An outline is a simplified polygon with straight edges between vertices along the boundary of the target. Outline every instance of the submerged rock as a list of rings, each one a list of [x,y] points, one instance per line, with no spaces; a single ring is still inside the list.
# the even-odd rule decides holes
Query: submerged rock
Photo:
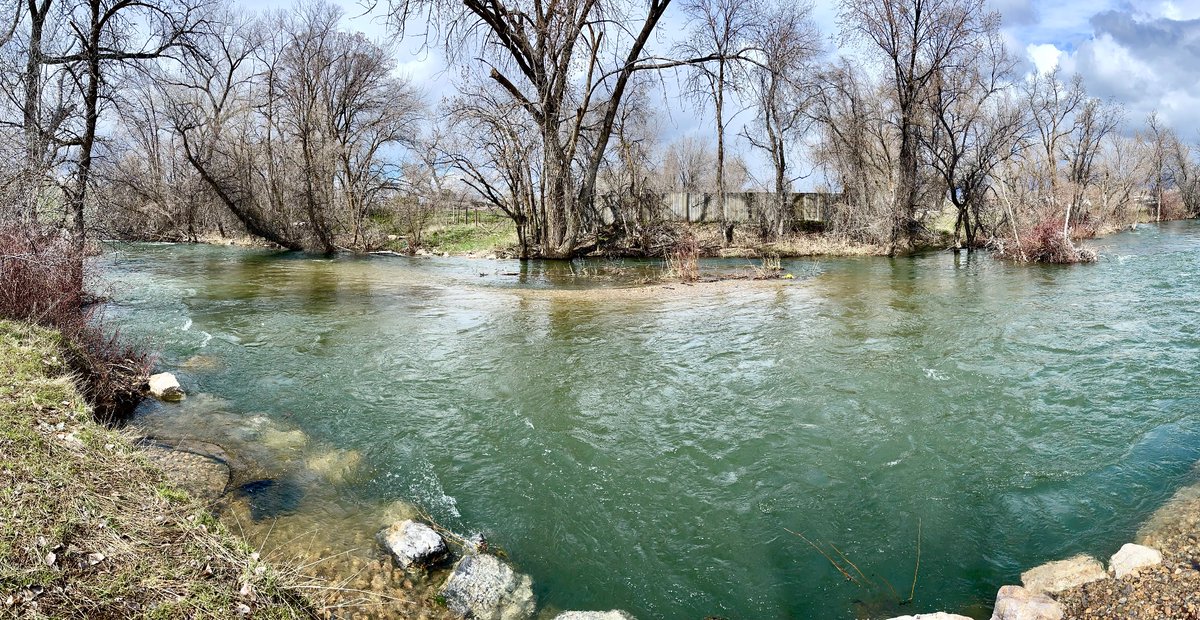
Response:
[[[608,611],[571,611],[563,612],[555,616],[553,620],[637,620],[630,614],[621,610],[612,610]]]
[[[176,377],[171,373],[159,373],[149,377],[149,392],[153,397],[166,402],[177,402],[183,400],[185,395]]]
[[[185,369],[199,371],[212,371],[221,367],[221,361],[216,357],[208,355],[193,355],[182,363],[180,366]]]
[[[228,464],[216,457],[159,444],[149,443],[142,446],[145,455],[153,463],[162,469],[171,483],[196,498],[206,501],[216,500],[223,495],[231,479],[231,470]]]
[[[933,613],[899,616],[888,620],[971,620],[969,617],[955,614],[951,614],[944,612],[933,612]]]
[[[331,450],[331,451],[310,457],[306,461],[307,468],[318,476],[331,483],[341,483],[346,481],[357,469],[362,459],[361,453],[356,450]]]
[[[1137,544],[1127,543],[1115,554],[1111,557],[1109,570],[1115,577],[1120,578],[1135,573],[1140,569],[1160,564],[1163,559],[1162,555],[1158,550]]]
[[[262,479],[243,484],[237,490],[237,496],[247,499],[250,509],[252,520],[256,522],[266,518],[272,518],[288,515],[296,512],[304,495],[304,489],[294,482],[288,480]]]
[[[1102,563],[1089,555],[1082,554],[1068,559],[1046,563],[1022,573],[1021,577],[1024,587],[1032,592],[1053,594],[1108,577]]]
[[[428,525],[410,520],[405,520],[380,531],[377,536],[380,545],[386,549],[400,568],[405,569],[412,567],[429,567],[437,564],[448,558],[448,549],[442,537]]]
[[[296,451],[307,445],[308,441],[307,435],[301,430],[296,430],[286,431],[274,428],[268,428],[261,433],[260,439],[261,443],[273,451],[282,452],[287,452]]]
[[[992,620],[1063,620],[1064,614],[1061,605],[1045,594],[1037,593],[1020,586],[1009,585],[1000,588],[996,600]]]
[[[403,500],[396,500],[379,510],[377,524],[380,527],[386,527],[390,524],[406,520],[415,520],[419,518],[421,514],[420,508],[410,502]]]
[[[515,572],[506,564],[494,556],[486,554],[465,556],[456,563],[450,576],[442,587],[441,592],[449,609],[469,619],[488,620],[527,620],[533,617],[536,605],[530,577]]]

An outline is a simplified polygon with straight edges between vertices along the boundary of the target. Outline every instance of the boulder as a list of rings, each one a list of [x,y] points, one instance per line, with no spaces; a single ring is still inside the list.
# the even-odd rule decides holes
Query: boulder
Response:
[[[1107,574],[1101,562],[1085,553],[1068,559],[1046,563],[1022,573],[1021,578],[1023,586],[1031,592],[1053,594],[1088,583],[1106,578]]]
[[[450,610],[469,619],[488,620],[527,620],[533,617],[536,608],[531,579],[526,575],[516,573],[507,565],[493,555],[481,554],[465,556],[457,562],[440,592]]]
[[[185,395],[180,385],[175,376],[171,373],[159,373],[149,377],[149,392],[153,397],[163,401],[172,402],[182,401]]]
[[[554,617],[554,620],[637,620],[630,614],[621,610],[612,610],[608,611],[571,611],[563,612]]]
[[[1064,612],[1060,604],[1045,594],[1037,593],[1020,586],[1009,585],[1000,588],[996,600],[992,620],[1063,620]]]
[[[386,549],[400,568],[407,569],[411,567],[426,567],[436,565],[448,557],[448,549],[442,537],[428,525],[411,520],[406,520],[394,524],[378,533],[377,537],[381,546]]]
[[[1162,554],[1157,549],[1135,544],[1129,543],[1122,546],[1120,550],[1111,557],[1109,570],[1115,577],[1120,578],[1135,573],[1142,568],[1160,564],[1163,559]]]
[[[932,613],[912,615],[908,615],[892,618],[889,620],[971,620],[969,617],[955,614],[951,614],[944,612],[936,612]]]

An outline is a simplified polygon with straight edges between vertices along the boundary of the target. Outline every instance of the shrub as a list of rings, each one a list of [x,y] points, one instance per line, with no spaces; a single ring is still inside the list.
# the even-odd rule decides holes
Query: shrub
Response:
[[[107,335],[100,313],[102,306],[88,290],[90,272],[84,251],[57,231],[8,226],[0,228],[0,318],[40,325],[61,332],[70,357],[67,361],[80,380],[82,390],[100,420],[111,420],[131,412],[141,398],[141,391],[150,367],[149,357],[121,343],[119,334]]]
[[[698,262],[700,251],[699,243],[694,235],[690,232],[685,232],[675,243],[666,258],[668,276],[684,282],[696,282],[699,278],[699,269]]]
[[[1001,241],[996,246],[997,254],[1002,258],[1016,261],[1064,264],[1096,261],[1096,255],[1094,251],[1084,248],[1077,248],[1070,239],[1063,235],[1063,218],[1048,217],[1041,220],[1021,236],[1021,243]]]

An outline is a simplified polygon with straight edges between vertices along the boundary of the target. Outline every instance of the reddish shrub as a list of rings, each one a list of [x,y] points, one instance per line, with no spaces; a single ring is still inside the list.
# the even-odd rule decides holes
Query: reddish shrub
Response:
[[[121,343],[118,335],[107,336],[100,314],[101,305],[88,292],[89,271],[84,253],[70,240],[53,231],[42,231],[10,226],[0,228],[0,318],[28,322],[57,330],[63,334],[70,365],[79,376],[82,390],[101,420],[111,420],[130,412],[141,399],[141,389],[151,365],[148,357]]]
[[[1096,254],[1091,250],[1077,248],[1071,241],[1063,235],[1063,219],[1050,217],[1041,220],[1022,235],[1020,245],[1014,240],[997,244],[997,253],[1002,258],[1025,262],[1062,263],[1091,262],[1096,260]]]

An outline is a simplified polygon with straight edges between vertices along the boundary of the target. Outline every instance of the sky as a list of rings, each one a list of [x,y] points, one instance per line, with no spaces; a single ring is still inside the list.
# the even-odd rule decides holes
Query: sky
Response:
[[[989,6],[1003,15],[1003,33],[1011,53],[1021,60],[1018,71],[1026,75],[1061,65],[1064,75],[1081,74],[1089,94],[1122,104],[1126,108],[1127,132],[1139,128],[1153,110],[1186,141],[1200,142],[1200,0],[987,0]],[[424,94],[431,107],[453,93],[454,71],[447,68],[439,49],[427,47],[417,38],[396,42],[389,36],[378,14],[365,14],[360,0],[331,0],[345,9],[347,26],[380,41],[395,44],[398,73],[408,77]],[[663,81],[665,92],[654,98],[659,108],[660,139],[665,143],[689,134],[712,139],[712,114],[677,96],[681,77],[667,76]],[[838,50],[837,0],[814,0],[813,17],[829,43],[830,53],[854,53]],[[661,22],[657,46],[665,47],[687,27],[677,0]],[[292,0],[263,0],[241,3],[250,8],[289,6]],[[754,113],[746,111],[734,118],[732,134],[740,125],[751,121]],[[734,148],[753,160],[755,156],[747,145],[735,139]]]

